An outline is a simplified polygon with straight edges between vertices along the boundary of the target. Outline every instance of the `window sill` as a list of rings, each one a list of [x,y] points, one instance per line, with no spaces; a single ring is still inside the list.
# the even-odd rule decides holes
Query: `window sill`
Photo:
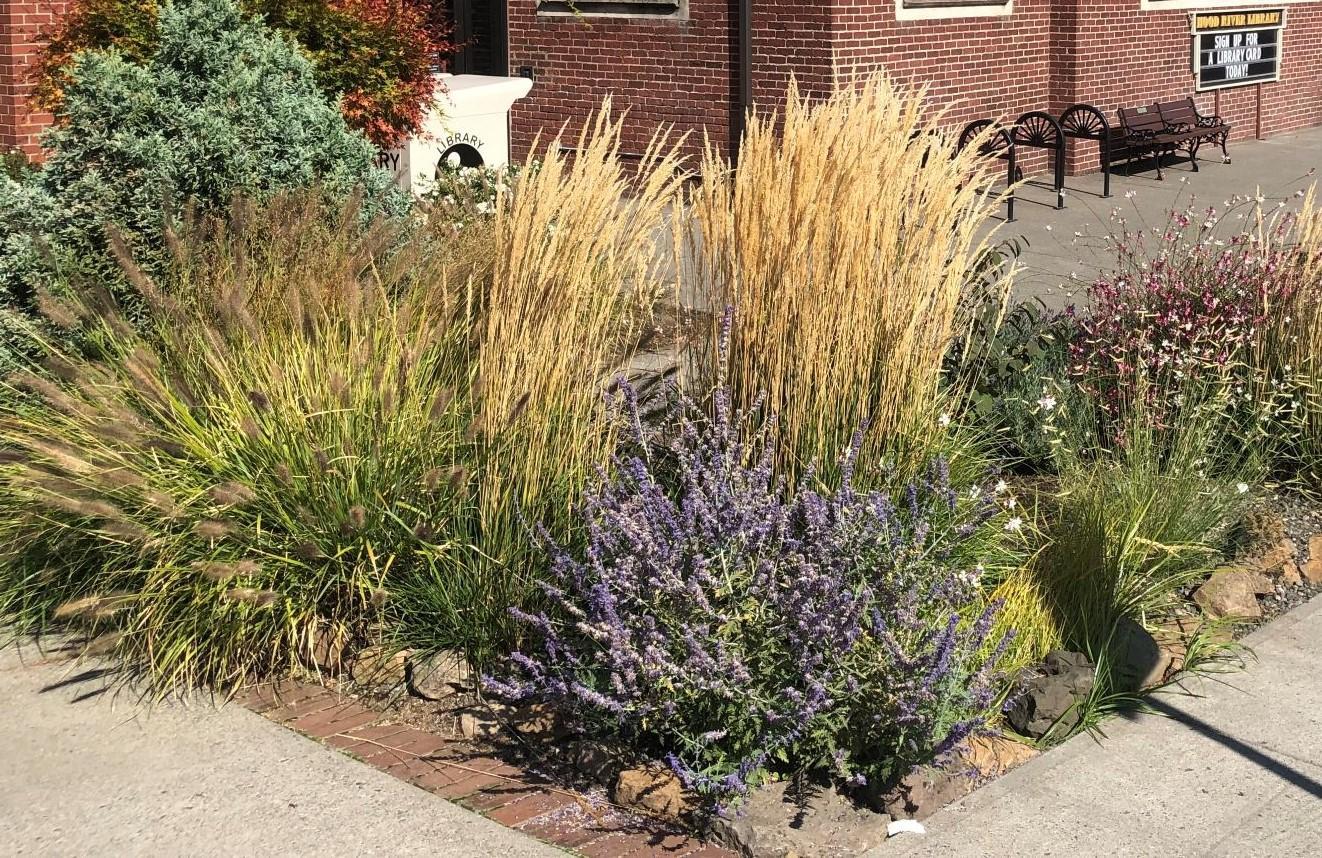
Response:
[[[998,4],[994,3],[965,5],[906,7],[903,0],[896,0],[896,21],[914,21],[953,20],[959,19],[987,17],[1010,17],[1014,10],[1013,0]]]

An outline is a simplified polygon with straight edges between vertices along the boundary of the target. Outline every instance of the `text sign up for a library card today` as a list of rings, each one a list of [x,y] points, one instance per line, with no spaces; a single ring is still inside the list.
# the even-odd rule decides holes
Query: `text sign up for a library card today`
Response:
[[[1193,63],[1198,91],[1217,89],[1279,80],[1285,12],[1283,8],[1205,12],[1191,15],[1193,47]]]

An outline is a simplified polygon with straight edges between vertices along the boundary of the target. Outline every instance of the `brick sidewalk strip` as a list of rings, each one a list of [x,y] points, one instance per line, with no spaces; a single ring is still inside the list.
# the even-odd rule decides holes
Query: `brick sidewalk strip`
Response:
[[[735,853],[706,843],[656,820],[594,801],[496,758],[471,754],[446,737],[404,725],[379,723],[382,715],[349,698],[313,683],[287,681],[276,687],[265,685],[245,689],[235,697],[234,702],[409,783],[537,839],[590,858],[734,858]]]

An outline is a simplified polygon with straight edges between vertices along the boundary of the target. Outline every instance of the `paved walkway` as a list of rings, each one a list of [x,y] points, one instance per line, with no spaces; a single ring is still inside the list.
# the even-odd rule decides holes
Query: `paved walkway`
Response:
[[[1112,198],[1101,198],[1102,176],[1098,173],[1066,178],[1066,210],[1054,210],[1054,192],[1041,183],[1046,177],[1034,177],[1034,184],[1018,191],[1015,222],[1000,224],[997,238],[1023,238],[1029,245],[1021,260],[1024,269],[1016,283],[1016,293],[1023,297],[1038,296],[1056,308],[1080,300],[1084,287],[1112,262],[1106,237],[1114,231],[1111,214],[1117,208],[1132,226],[1166,224],[1169,210],[1185,208],[1192,196],[1201,208],[1213,206],[1222,211],[1229,196],[1263,196],[1269,209],[1278,201],[1296,202],[1295,192],[1322,178],[1322,127],[1262,140],[1236,141],[1229,145],[1233,163],[1221,164],[1219,149],[1206,148],[1197,173],[1191,171],[1187,162],[1172,162],[1164,169],[1165,181],[1158,181],[1150,164],[1138,167],[1131,177],[1119,172],[1112,177]],[[1233,213],[1224,226],[1235,230],[1242,224]]]
[[[1322,605],[1321,596],[1249,636],[1245,641],[1258,655],[1247,671],[1219,675],[1215,680],[1190,680],[1187,686],[1201,697],[1166,692],[1153,699],[1164,715],[1144,715],[1105,723],[1106,738],[1076,737],[931,817],[927,837],[904,836],[875,851],[875,858],[984,858],[1025,855],[1198,858],[1290,858],[1322,854]]]
[[[0,855],[118,858],[122,856],[404,856],[532,858],[565,854],[301,736],[237,705],[217,709],[204,699],[190,705],[163,702],[148,712],[131,699],[110,700],[97,680],[77,682],[67,664],[42,663],[34,649],[24,649],[25,667],[14,649],[0,650]]]

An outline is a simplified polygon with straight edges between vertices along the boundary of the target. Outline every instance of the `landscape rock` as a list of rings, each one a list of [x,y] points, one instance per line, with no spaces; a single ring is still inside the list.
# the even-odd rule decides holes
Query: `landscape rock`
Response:
[[[562,738],[570,732],[563,720],[552,706],[541,702],[526,704],[509,712],[508,719],[512,727],[522,735],[544,739]]]
[[[919,820],[925,819],[946,805],[971,792],[976,783],[969,774],[954,767],[945,768],[933,766],[924,766],[912,772],[904,778],[886,800],[884,806],[886,813],[895,819],[909,818]]]
[[[319,671],[333,675],[337,674],[344,668],[345,654],[345,642],[342,637],[334,633],[328,628],[323,626],[316,634],[310,655],[314,666]]]
[[[1163,682],[1172,663],[1172,655],[1161,648],[1153,636],[1142,626],[1126,616],[1119,621],[1111,641],[1109,652],[1113,667],[1113,678],[1122,691],[1135,691],[1154,686]]]
[[[470,740],[484,740],[493,738],[499,735],[502,728],[500,721],[491,710],[481,707],[470,707],[459,712],[459,731],[463,738]]]
[[[409,691],[416,696],[435,701],[443,699],[473,688],[475,680],[471,667],[463,654],[453,650],[442,650],[420,658],[409,657],[405,666]]]
[[[1022,735],[1039,738],[1046,734],[1057,723],[1057,731],[1066,732],[1077,726],[1082,714],[1078,702],[1084,700],[1091,692],[1095,682],[1095,668],[1085,654],[1056,650],[1048,654],[1040,671],[1035,672],[1021,683],[1020,691],[1006,713],[1008,722]]]
[[[1322,585],[1322,534],[1314,534],[1309,541],[1309,558],[1302,571],[1304,579],[1311,585]]]
[[[1210,578],[1194,592],[1193,599],[1211,618],[1233,617],[1243,619],[1256,619],[1262,617],[1262,611],[1257,599],[1257,574],[1241,568],[1224,568],[1214,572]]]
[[[613,800],[621,805],[643,809],[657,816],[676,819],[693,809],[693,803],[678,776],[667,767],[656,764],[620,771],[613,792]]]
[[[1302,571],[1299,565],[1296,561],[1292,560],[1283,565],[1281,570],[1280,579],[1281,583],[1287,586],[1297,586],[1304,581]]]
[[[860,855],[885,841],[890,817],[860,806],[849,797],[830,787],[814,787],[799,795],[785,781],[766,785],[752,792],[738,810],[727,817],[715,817],[709,823],[708,835],[713,841],[749,858],[842,858]]]
[[[398,686],[406,682],[406,663],[410,653],[406,650],[390,651],[383,647],[374,646],[362,649],[355,655],[350,668],[350,675],[354,683],[364,687]]]
[[[1282,537],[1257,556],[1251,559],[1250,563],[1268,575],[1277,575],[1285,564],[1294,561],[1298,553],[1298,549],[1294,541],[1287,537]]]
[[[614,783],[624,765],[625,756],[620,748],[595,740],[580,740],[566,745],[563,758],[586,778],[593,782],[609,786]]]
[[[1000,735],[992,734],[976,736],[969,740],[965,749],[961,752],[960,757],[977,775],[980,780],[986,780],[998,777],[1015,768],[1038,754],[1038,750],[1026,744]]]

